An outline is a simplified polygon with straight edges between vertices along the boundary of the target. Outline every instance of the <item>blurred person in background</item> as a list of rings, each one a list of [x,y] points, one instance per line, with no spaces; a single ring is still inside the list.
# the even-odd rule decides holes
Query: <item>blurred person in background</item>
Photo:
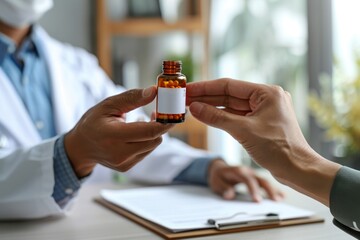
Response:
[[[270,198],[277,200],[282,198],[282,194],[248,167],[229,167],[221,157],[202,150],[193,148],[175,139],[162,135],[170,129],[172,125],[164,125],[152,121],[146,122],[142,119],[148,119],[140,107],[149,103],[156,97],[156,87],[126,91],[113,83],[99,66],[96,58],[84,50],[60,42],[50,37],[36,22],[41,16],[53,6],[53,0],[0,0],[0,219],[30,219],[63,214],[72,204],[83,182],[106,175],[111,175],[109,170],[126,171],[129,178],[139,181],[160,184],[178,182],[206,185],[226,199],[233,199],[235,195],[234,185],[241,183],[246,185],[254,201],[261,201],[261,188],[265,191]]]

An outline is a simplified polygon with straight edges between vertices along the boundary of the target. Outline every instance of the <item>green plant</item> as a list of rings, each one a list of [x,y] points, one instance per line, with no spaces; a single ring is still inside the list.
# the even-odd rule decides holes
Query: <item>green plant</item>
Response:
[[[345,76],[345,75],[336,64],[334,71],[333,83],[331,86],[329,77],[321,77],[321,94],[311,93],[309,99],[309,106],[312,113],[320,125],[325,128],[326,136],[330,139],[342,144],[346,155],[349,155],[360,152],[360,55],[356,57],[356,65],[357,73],[355,77],[350,78]]]

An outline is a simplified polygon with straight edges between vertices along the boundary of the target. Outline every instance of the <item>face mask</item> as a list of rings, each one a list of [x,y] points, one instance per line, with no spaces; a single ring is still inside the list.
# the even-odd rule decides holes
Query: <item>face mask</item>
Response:
[[[47,11],[53,6],[53,0],[0,0],[0,17],[1,21],[14,27],[23,27],[31,24],[35,22]]]

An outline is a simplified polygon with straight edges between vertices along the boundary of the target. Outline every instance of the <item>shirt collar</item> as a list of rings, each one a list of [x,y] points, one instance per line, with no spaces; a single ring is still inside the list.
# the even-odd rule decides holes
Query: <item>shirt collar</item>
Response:
[[[5,35],[1,33],[0,34],[0,66],[1,66],[5,58],[8,54],[11,54],[15,52],[16,48],[16,47],[14,43],[10,38]]]
[[[0,32],[0,66],[1,66],[5,58],[8,54],[14,54],[15,52],[22,53],[28,52],[30,53],[34,53],[38,58],[39,56],[39,48],[40,42],[38,30],[38,27],[34,25],[35,26],[32,26],[30,34],[25,38],[21,45],[17,48],[14,42],[14,41],[4,34]]]

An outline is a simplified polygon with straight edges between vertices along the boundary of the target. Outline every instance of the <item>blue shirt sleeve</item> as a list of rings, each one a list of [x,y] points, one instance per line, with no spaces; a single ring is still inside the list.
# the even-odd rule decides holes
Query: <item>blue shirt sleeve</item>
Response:
[[[216,158],[211,157],[207,158],[203,157],[205,158],[197,158],[174,179],[174,182],[184,182],[202,185],[208,186],[208,179],[207,181],[208,175],[208,169],[210,162]]]
[[[63,209],[69,201],[74,197],[75,197],[77,193],[81,186],[81,184],[85,179],[79,180],[74,171],[67,156],[64,145],[64,134],[55,142],[54,151],[54,155],[53,159],[54,165],[53,164],[54,170],[54,175],[55,181],[54,190],[52,196],[57,203]]]
[[[86,178],[79,180],[74,172],[66,153],[64,146],[64,136],[62,136],[55,142],[54,153],[54,168],[55,184],[54,188],[53,197],[60,207],[64,207],[77,193],[81,186],[81,184]],[[208,170],[209,164],[216,158],[212,157],[206,157],[202,158],[197,158],[175,178],[173,182],[185,182],[195,184],[204,185],[208,185]]]

